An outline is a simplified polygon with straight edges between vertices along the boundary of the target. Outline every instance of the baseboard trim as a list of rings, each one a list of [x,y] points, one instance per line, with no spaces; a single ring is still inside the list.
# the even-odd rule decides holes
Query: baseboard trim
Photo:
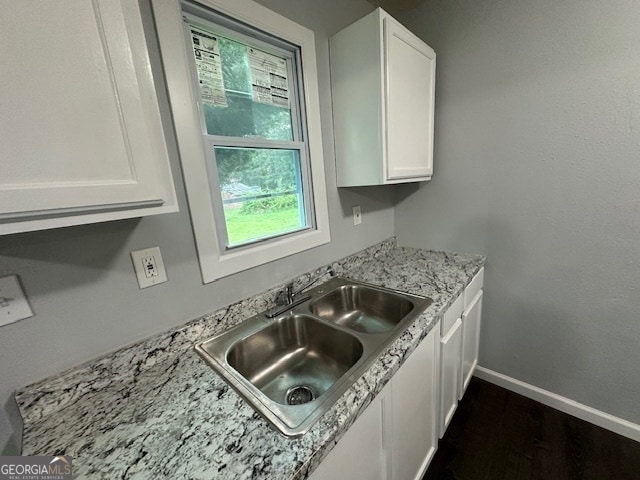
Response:
[[[640,442],[640,425],[627,421],[564,397],[543,389],[483,367],[477,366],[473,375],[487,381],[566,413],[636,441]]]

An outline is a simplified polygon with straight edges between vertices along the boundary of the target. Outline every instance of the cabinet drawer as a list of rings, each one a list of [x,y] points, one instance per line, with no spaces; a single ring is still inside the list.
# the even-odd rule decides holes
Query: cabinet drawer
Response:
[[[464,311],[466,311],[474,299],[483,287],[484,267],[482,267],[478,273],[474,277],[470,283],[466,288],[464,294]]]
[[[445,312],[443,320],[441,323],[441,335],[442,337],[446,336],[455,323],[461,316],[463,312],[464,304],[464,294],[460,294],[456,299],[446,312]]]

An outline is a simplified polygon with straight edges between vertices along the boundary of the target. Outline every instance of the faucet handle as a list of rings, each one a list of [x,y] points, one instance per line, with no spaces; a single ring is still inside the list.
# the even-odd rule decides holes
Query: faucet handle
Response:
[[[294,286],[293,282],[291,282],[286,285],[285,290],[286,300],[287,304],[291,304],[296,293],[295,291],[294,293]]]

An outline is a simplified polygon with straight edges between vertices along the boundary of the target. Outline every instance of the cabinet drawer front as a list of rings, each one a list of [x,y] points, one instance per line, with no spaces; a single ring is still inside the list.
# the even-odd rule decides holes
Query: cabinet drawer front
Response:
[[[464,294],[464,311],[467,311],[468,308],[483,287],[484,271],[484,267],[482,267],[478,273],[474,277],[470,283],[466,288]]]
[[[443,320],[441,323],[441,336],[445,337],[454,325],[456,321],[462,316],[464,304],[464,295],[460,294],[456,299],[446,312],[445,312]]]

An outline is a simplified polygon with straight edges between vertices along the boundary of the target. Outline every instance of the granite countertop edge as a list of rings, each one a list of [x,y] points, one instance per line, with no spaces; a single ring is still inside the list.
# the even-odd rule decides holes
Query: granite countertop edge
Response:
[[[23,455],[44,455],[65,454],[73,456],[76,478],[153,477],[170,475],[174,478],[265,478],[300,480],[307,478],[441,318],[446,310],[486,262],[483,255],[442,252],[398,246],[395,237],[381,243],[331,264],[338,276],[431,297],[433,302],[378,358],[372,365],[318,422],[300,439],[287,439],[277,433],[195,354],[192,345],[224,330],[271,306],[280,285],[164,333],[122,349],[23,388],[15,393],[23,419]],[[303,285],[326,269],[326,265],[293,279],[296,285]]]

